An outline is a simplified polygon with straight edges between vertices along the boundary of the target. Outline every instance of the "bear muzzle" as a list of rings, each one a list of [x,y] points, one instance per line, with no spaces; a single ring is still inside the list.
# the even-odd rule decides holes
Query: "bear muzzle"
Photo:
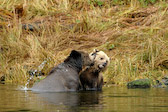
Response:
[[[103,65],[105,68],[107,66],[107,62],[106,61]]]

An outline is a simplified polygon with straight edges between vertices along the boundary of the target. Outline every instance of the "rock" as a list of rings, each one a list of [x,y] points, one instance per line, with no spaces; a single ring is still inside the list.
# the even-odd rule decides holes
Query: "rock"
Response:
[[[139,80],[132,81],[127,83],[127,87],[130,88],[150,88],[151,86],[151,81],[148,79],[137,79]]]
[[[164,88],[168,87],[168,76],[163,77],[161,80],[156,80],[156,85],[152,86],[154,87],[159,88]]]
[[[22,29],[30,31],[36,31],[40,28],[40,24],[42,23],[39,22],[35,22],[37,23],[27,24],[22,24]]]
[[[0,75],[0,83],[3,84],[5,83],[5,76],[4,75]]]

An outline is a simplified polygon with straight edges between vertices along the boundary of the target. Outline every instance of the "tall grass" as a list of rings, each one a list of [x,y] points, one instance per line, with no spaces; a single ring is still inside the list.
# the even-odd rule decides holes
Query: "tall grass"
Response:
[[[20,83],[25,83],[29,76],[27,72],[31,69],[37,69],[40,64],[46,59],[50,58],[51,59],[42,71],[47,74],[54,65],[56,65],[64,60],[72,49],[82,50],[90,52],[95,48],[105,51],[111,59],[110,65],[106,72],[104,73],[105,81],[109,83],[114,83],[119,85],[123,85],[129,81],[140,78],[144,78],[159,79],[167,74],[168,64],[168,22],[167,2],[163,0],[105,0],[107,1],[99,0],[62,0],[58,1],[52,0],[31,0],[27,1],[19,0],[5,0],[0,2],[0,76],[5,75],[7,82]],[[30,24],[34,31],[25,30],[22,26],[26,24]]]

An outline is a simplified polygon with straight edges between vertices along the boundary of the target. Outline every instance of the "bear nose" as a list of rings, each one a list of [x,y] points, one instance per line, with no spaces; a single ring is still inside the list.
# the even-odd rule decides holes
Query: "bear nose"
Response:
[[[94,64],[94,62],[89,65],[91,66],[95,65]]]
[[[103,64],[104,68],[107,64],[107,62],[106,62]]]

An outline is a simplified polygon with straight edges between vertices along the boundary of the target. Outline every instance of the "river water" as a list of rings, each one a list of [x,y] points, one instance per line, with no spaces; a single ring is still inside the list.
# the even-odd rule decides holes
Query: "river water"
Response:
[[[20,90],[18,85],[4,84],[0,84],[0,112],[63,112],[61,111],[68,112],[95,112],[93,111],[100,112],[154,112],[168,112],[168,90],[166,89],[161,88],[141,89],[128,89],[125,87],[105,87],[104,86],[103,91],[90,91],[76,92],[44,93],[35,93],[31,91],[28,91]]]

